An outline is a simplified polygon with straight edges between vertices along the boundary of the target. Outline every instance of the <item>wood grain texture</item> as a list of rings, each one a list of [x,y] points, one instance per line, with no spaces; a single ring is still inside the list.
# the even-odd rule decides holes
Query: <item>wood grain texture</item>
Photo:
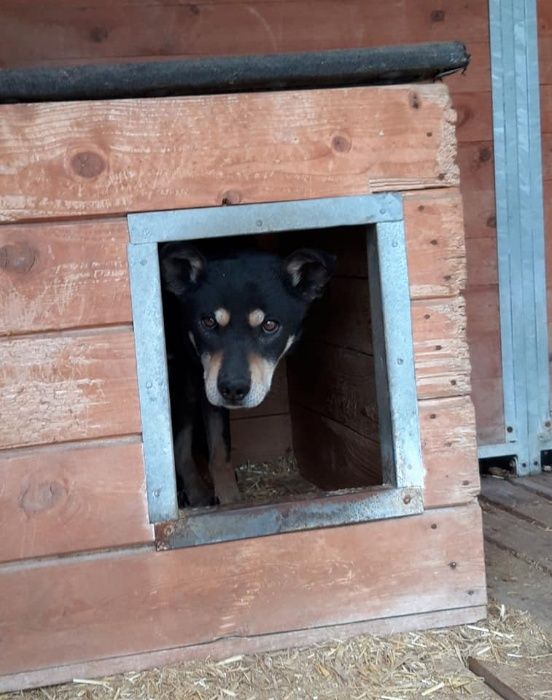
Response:
[[[277,201],[393,190],[404,190],[457,184],[458,173],[455,161],[454,116],[444,84],[377,87],[174,98],[1,106],[0,157],[11,164],[0,176],[0,205],[4,221],[70,217],[216,205],[231,196],[233,202]]]
[[[466,311],[463,297],[454,297],[450,299],[436,299],[413,302],[411,307],[413,330],[417,391],[419,399],[463,395],[470,392],[470,360],[466,336]]]
[[[321,414],[348,427],[375,442],[379,442],[379,424],[377,407],[373,356],[336,346],[312,342],[305,342],[288,361],[289,391],[291,403],[296,403],[310,410]]]
[[[46,686],[69,682],[76,678],[87,679],[101,677],[193,661],[203,661],[207,658],[214,660],[224,660],[239,653],[250,654],[322,643],[331,640],[345,640],[361,634],[386,635],[474,623],[486,618],[486,606],[472,606],[429,613],[424,613],[307,629],[284,633],[262,635],[251,637],[242,636],[231,639],[222,639],[206,644],[186,646],[160,651],[108,658],[103,660],[57,666],[39,670],[0,676],[0,692]]]
[[[475,418],[473,405],[469,396],[419,401],[418,406],[423,460],[426,471],[424,487],[424,504],[427,509],[468,502],[476,497],[480,490],[475,427]]]
[[[67,2],[58,2],[40,7],[27,3],[24,12],[20,4],[8,1],[3,8],[4,20],[0,38],[3,48],[0,55],[2,65],[39,65],[68,62],[86,62],[133,57],[157,57],[221,55],[299,51],[363,46],[374,42],[373,23],[379,21],[380,31],[377,38],[380,43],[395,43],[406,32],[405,19],[398,25],[405,0],[391,0],[386,9],[397,14],[397,21],[390,22],[384,8],[376,2],[361,0],[348,0],[344,9],[336,0],[257,0],[253,2],[201,1],[191,4],[168,2],[135,2],[115,7],[107,2],[86,2],[84,7]],[[13,37],[24,32],[28,37],[27,41],[18,43]]]
[[[131,322],[131,317],[126,248],[128,240],[127,224],[124,219],[61,224],[53,223],[0,226],[0,335]]]
[[[3,535],[0,551],[0,561],[5,561],[152,542],[154,538],[153,528],[149,525],[145,488],[145,476],[141,444],[137,441],[132,443],[86,444],[49,448],[35,448],[0,454],[0,525]]]
[[[368,438],[348,426],[293,402],[290,407],[292,422],[293,448],[301,475],[322,489],[331,490],[368,486],[382,483],[382,472],[379,440]]]
[[[0,403],[4,409],[0,426],[0,448],[6,448],[139,433],[141,429],[138,402],[134,340],[131,330],[123,328],[109,331],[91,331],[65,335],[29,336],[0,341]]]
[[[524,488],[523,484],[519,485],[514,481],[485,478],[482,482],[482,495],[485,500],[497,506],[510,512],[516,516],[532,523],[552,533],[552,506],[549,500],[539,494]],[[552,534],[549,540],[552,544]]]
[[[460,192],[455,189],[431,191],[407,194],[404,199],[404,213],[407,248],[410,291],[412,299],[457,296],[466,286],[466,270],[462,200]]]
[[[1,610],[0,673],[13,673],[128,654],[148,652],[232,637],[275,633],[403,615],[410,615],[486,604],[480,509],[475,505],[434,511],[415,517],[162,552],[126,553],[65,560],[34,567],[9,567],[0,572],[0,598],[11,602]]]

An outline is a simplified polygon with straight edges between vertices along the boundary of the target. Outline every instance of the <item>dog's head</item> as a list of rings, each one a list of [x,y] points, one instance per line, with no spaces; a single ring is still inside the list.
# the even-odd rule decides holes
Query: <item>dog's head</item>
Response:
[[[297,339],[303,320],[312,301],[321,296],[335,266],[334,257],[320,250],[300,249],[285,258],[265,252],[240,252],[228,257],[207,259],[193,246],[183,243],[163,245],[160,254],[164,287],[178,299],[182,313],[182,332],[187,335],[202,362],[207,399],[215,406],[252,408],[260,404],[269,392],[275,367]]]

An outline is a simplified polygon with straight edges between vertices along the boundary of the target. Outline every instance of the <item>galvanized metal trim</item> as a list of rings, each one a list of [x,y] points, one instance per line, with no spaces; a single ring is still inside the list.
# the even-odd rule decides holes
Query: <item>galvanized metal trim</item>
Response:
[[[267,233],[368,224],[385,221],[394,221],[402,218],[401,195],[389,194],[329,198],[283,202],[179,210],[127,215],[131,243],[136,244]]]
[[[421,494],[410,495],[400,489],[422,488],[424,475],[419,432],[406,248],[402,217],[402,198],[398,195],[369,195],[361,197],[345,197],[295,202],[129,215],[128,219],[132,242],[129,246],[129,263],[135,332],[150,521],[158,523],[178,518],[177,503],[158,252],[158,241],[194,239],[340,226],[356,226],[377,223],[368,233],[372,304],[375,316],[375,344],[379,349],[380,362],[377,371],[378,399],[382,413],[382,418],[386,483],[398,488],[370,493],[366,498],[376,500],[362,506],[353,517],[390,517],[421,511]],[[331,498],[312,501],[308,509],[317,515],[307,527],[319,527],[356,521],[345,517],[345,506],[339,508],[343,520],[336,520]],[[255,536],[294,529],[299,517],[299,511],[281,520],[281,506],[270,506],[271,518],[277,521],[270,533],[266,516],[261,525],[255,515]],[[201,515],[219,524],[224,516],[230,533],[226,539],[236,539],[232,520],[220,509]]]
[[[202,545],[300,531],[413,515],[423,512],[422,490],[418,488],[400,489],[380,488],[356,493],[333,494],[307,501],[289,502],[281,504],[210,510],[201,512],[192,511],[184,518],[175,522],[160,525],[155,529],[158,549],[169,549]]]
[[[498,457],[512,456],[517,457],[518,452],[524,452],[524,449],[520,450],[520,445],[517,443],[498,443],[496,444],[489,444],[478,447],[478,455],[479,459],[488,459]]]
[[[178,518],[178,508],[173,449],[173,443],[162,304],[158,248],[154,242],[140,246],[128,245],[128,258],[136,352],[138,381],[142,426],[149,518],[152,523]]]
[[[377,258],[377,263],[371,262],[370,273],[376,277],[371,280],[371,293],[375,295],[376,326],[374,327],[375,359],[378,402],[383,419],[388,424],[383,426],[382,450],[387,477],[393,479],[392,484],[398,487],[424,486],[424,469],[421,450],[411,314],[407,256],[403,221],[376,224],[374,242],[370,244],[370,256],[373,262]],[[389,469],[391,446],[386,444],[391,433],[394,469]]]
[[[510,449],[519,453],[518,470],[520,474],[539,472],[542,440],[551,436],[545,425],[550,416],[550,400],[544,244],[538,62],[538,44],[536,0],[489,0],[494,133],[498,263],[504,405],[505,424],[510,430],[505,433],[505,444],[516,443]],[[492,446],[483,446],[488,455]]]

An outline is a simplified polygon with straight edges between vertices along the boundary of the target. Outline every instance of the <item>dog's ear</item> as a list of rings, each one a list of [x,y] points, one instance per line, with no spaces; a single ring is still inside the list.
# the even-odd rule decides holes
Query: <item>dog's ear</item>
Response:
[[[322,250],[305,248],[297,250],[285,259],[284,267],[293,288],[305,299],[310,302],[322,296],[325,286],[335,270],[336,257]]]
[[[206,262],[202,254],[192,246],[180,243],[170,243],[162,246],[160,252],[160,258],[163,283],[166,289],[178,297],[184,295],[200,283],[205,274]]]

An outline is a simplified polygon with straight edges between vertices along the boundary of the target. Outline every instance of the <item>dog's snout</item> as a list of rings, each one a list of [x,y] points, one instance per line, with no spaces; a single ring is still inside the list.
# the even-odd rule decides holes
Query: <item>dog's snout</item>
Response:
[[[220,381],[218,387],[220,393],[224,400],[233,403],[238,403],[242,402],[250,391],[250,382],[242,381]]]

